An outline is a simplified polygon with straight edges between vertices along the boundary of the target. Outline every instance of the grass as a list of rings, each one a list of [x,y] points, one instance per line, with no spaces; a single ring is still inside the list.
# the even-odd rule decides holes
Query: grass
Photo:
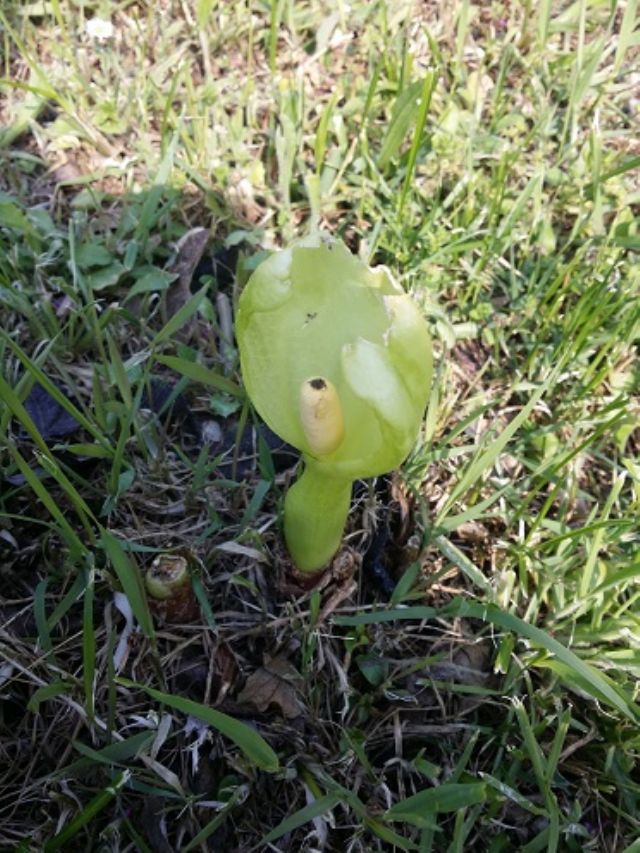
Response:
[[[205,850],[634,851],[640,836],[639,367],[640,302],[637,89],[639,38],[636,0],[524,3],[304,2],[20,2],[9,0],[1,10],[0,172],[0,847],[19,850]],[[243,394],[231,324],[238,293],[265,252],[304,232],[313,220],[340,236],[364,259],[390,266],[430,320],[437,352],[436,377],[420,440],[400,473],[356,490],[347,536],[346,566],[312,592],[296,588],[281,540],[279,511],[293,459],[258,430]],[[164,553],[183,555],[190,565],[196,617],[177,621],[147,597],[142,574]],[[111,38],[92,39],[85,24],[96,15],[114,24]]]

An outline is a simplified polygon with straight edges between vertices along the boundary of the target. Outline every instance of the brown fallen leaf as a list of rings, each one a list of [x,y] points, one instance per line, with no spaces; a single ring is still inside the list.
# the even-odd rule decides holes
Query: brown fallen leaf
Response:
[[[301,682],[301,676],[293,666],[285,658],[277,657],[271,658],[265,656],[265,665],[250,675],[242,691],[238,696],[238,702],[251,704],[263,713],[272,705],[277,706],[285,718],[292,719],[299,716],[303,711],[303,705],[298,697],[295,684]]]
[[[191,296],[191,282],[196,269],[203,255],[210,237],[208,229],[201,227],[195,227],[184,234],[176,244],[176,257],[174,263],[166,271],[177,274],[178,278],[174,283],[163,295],[163,318],[164,322],[175,315]]]
[[[214,657],[215,669],[219,679],[219,685],[218,692],[215,704],[218,705],[223,701],[238,675],[238,666],[236,658],[230,646],[222,640],[216,647]]]

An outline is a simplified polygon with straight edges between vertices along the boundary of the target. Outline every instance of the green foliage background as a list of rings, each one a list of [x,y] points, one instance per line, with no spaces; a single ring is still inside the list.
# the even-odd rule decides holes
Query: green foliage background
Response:
[[[557,2],[246,2],[8,1],[0,12],[2,67],[0,114],[0,583],[0,767],[0,843],[10,849],[263,849],[388,850],[634,850],[640,827],[638,688],[640,669],[638,518],[640,495],[638,140],[639,37],[636,0]],[[437,374],[421,436],[396,485],[394,512],[412,505],[389,604],[365,573],[292,597],[276,519],[284,482],[263,442],[254,470],[241,477],[239,449],[221,478],[217,453],[162,418],[184,394],[192,410],[240,427],[249,420],[228,325],[240,288],[265,252],[305,232],[311,219],[338,235],[368,262],[388,264],[429,320],[437,347]],[[149,608],[140,574],[158,552],[179,546],[191,551],[201,622],[166,627]],[[44,434],[29,412],[29,394],[36,383],[80,428],[72,438]],[[365,488],[353,508],[348,541],[361,555],[388,510]],[[263,671],[303,709],[295,724],[277,703],[259,708],[248,678]],[[195,277],[178,242],[196,227],[204,227],[216,263]],[[161,413],[149,405],[150,382],[160,377],[178,382]],[[126,660],[113,658],[127,623],[136,624]],[[188,718],[208,738],[195,748]],[[182,675],[203,666],[200,682]]]

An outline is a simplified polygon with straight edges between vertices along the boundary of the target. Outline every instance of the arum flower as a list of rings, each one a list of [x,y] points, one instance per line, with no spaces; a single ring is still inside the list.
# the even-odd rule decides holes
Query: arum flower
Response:
[[[430,336],[420,311],[384,267],[370,268],[338,241],[316,234],[270,256],[254,272],[240,298],[236,327],[244,385],[258,413],[275,433],[302,452],[305,470],[284,498],[284,534],[290,554],[301,571],[313,572],[322,568],[339,548],[349,508],[353,480],[379,475],[395,468],[404,460],[416,440],[430,388],[432,365]]]

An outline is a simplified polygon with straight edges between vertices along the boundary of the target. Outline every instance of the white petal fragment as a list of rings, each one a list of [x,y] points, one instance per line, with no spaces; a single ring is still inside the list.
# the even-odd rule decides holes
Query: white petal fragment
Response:
[[[123,593],[116,591],[114,594],[114,603],[119,612],[125,617],[125,625],[123,629],[113,656],[113,660],[115,672],[119,673],[125,665],[129,652],[129,638],[134,629],[134,618],[131,606],[127,598]]]

